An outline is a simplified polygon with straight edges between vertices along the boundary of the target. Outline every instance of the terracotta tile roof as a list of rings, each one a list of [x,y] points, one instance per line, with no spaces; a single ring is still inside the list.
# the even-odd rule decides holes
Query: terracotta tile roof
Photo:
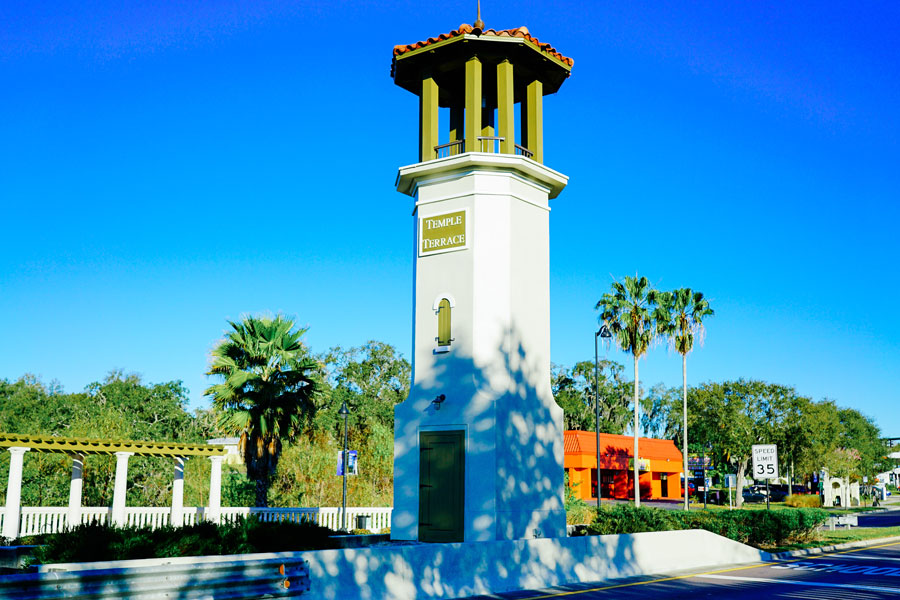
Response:
[[[639,452],[641,458],[646,459],[662,460],[666,459],[682,461],[682,455],[675,445],[673,441],[639,437]],[[583,454],[596,455],[595,432],[569,430],[564,433],[564,453],[569,454]],[[611,453],[633,457],[633,437],[629,436],[601,433],[600,438],[601,453],[607,454]]]
[[[522,26],[514,29],[497,30],[491,29],[485,30],[480,33],[481,36],[506,37],[517,37],[525,39],[534,45],[540,50],[549,54],[571,67],[574,63],[573,59],[564,56],[549,44],[539,42],[539,40],[531,35],[527,27]],[[478,31],[471,25],[462,23],[457,30],[411,44],[395,46],[393,53],[395,57],[414,50],[449,39]]]

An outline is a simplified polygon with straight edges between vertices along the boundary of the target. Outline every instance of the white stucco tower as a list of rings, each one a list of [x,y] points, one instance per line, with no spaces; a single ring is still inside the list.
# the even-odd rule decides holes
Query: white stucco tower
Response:
[[[396,189],[413,197],[415,270],[413,382],[409,398],[395,408],[394,503],[391,538],[427,541],[469,541],[564,536],[563,415],[552,396],[550,382],[549,267],[549,202],[565,188],[567,177],[543,165],[542,96],[556,92],[569,74],[573,61],[532,37],[526,28],[496,31],[477,23],[413,45],[395,47],[392,73],[395,83],[420,97],[419,163],[400,168]],[[444,118],[449,126],[443,136],[437,124]]]

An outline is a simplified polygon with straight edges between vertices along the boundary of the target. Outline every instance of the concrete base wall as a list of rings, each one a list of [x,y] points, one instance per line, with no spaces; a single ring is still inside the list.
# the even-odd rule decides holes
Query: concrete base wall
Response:
[[[309,562],[311,589],[302,597],[326,600],[376,599],[399,600],[431,598],[442,599],[523,589],[535,589],[564,584],[600,581],[640,575],[663,574],[694,569],[710,569],[736,564],[770,560],[769,554],[705,531],[693,530],[619,535],[496,541],[448,544],[421,544],[244,556],[247,561],[276,558],[301,557]],[[199,570],[216,562],[236,560],[232,557],[190,557],[76,565],[43,565],[41,572],[88,568],[146,568],[155,565],[190,562]]]

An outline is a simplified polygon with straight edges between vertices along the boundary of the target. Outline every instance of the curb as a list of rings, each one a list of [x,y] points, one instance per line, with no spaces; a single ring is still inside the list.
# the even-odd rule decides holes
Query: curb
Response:
[[[887,543],[900,542],[900,536],[892,536],[894,537],[879,538],[826,546],[771,554],[772,559],[783,559],[808,556],[818,554],[824,554],[836,551],[880,545]]]

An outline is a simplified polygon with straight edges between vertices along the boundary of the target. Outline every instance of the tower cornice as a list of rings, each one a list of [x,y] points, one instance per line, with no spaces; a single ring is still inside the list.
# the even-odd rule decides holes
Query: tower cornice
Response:
[[[401,167],[396,180],[396,187],[399,192],[415,197],[418,186],[423,182],[475,171],[509,172],[520,176],[547,189],[549,199],[556,198],[568,183],[568,177],[542,164],[523,156],[473,152]]]

